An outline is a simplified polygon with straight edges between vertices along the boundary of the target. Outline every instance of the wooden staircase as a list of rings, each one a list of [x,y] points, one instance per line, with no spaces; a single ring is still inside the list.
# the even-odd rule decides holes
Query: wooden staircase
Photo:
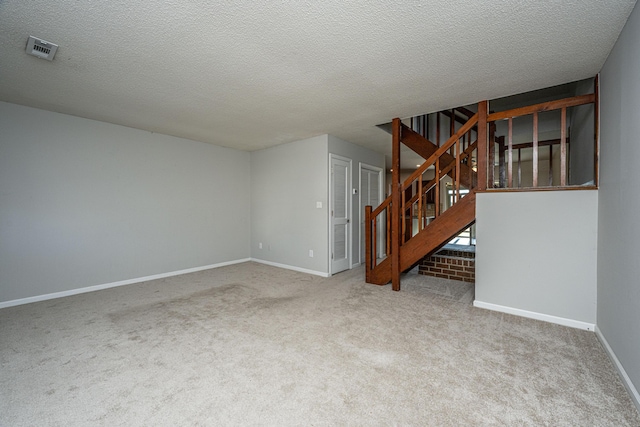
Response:
[[[475,191],[471,191],[468,195],[430,223],[426,228],[407,241],[401,248],[402,253],[399,270],[403,272],[410,269],[423,258],[436,252],[457,235],[475,222]],[[366,276],[367,283],[382,285],[388,284],[392,279],[391,257],[388,256],[371,270],[367,269]]]
[[[487,101],[479,102],[476,114],[462,107],[436,113],[436,144],[426,139],[426,116],[417,117],[417,128],[422,134],[405,125],[398,119],[393,120],[391,128],[393,143],[391,196],[374,209],[370,206],[365,207],[365,248],[366,282],[384,286],[391,281],[393,290],[400,291],[400,274],[411,268],[421,259],[434,253],[454,237],[475,222],[475,209],[476,193],[494,189],[502,191],[525,191],[558,189],[597,188],[598,178],[598,77],[594,81],[595,93],[582,95],[489,113]],[[594,113],[594,171],[591,186],[569,184],[568,125],[568,109],[583,106],[593,104]],[[400,179],[400,162],[401,144],[406,145],[427,160],[402,183]],[[558,139],[539,141],[539,114],[557,113],[560,126]],[[522,116],[532,116],[532,142],[513,144],[514,119]],[[520,150],[532,150],[531,186],[523,186],[520,175]],[[549,151],[548,177],[540,177],[538,154],[541,147]],[[450,126],[450,138],[440,146],[440,116],[448,118]],[[553,176],[553,148],[555,144],[559,155],[559,176],[556,183]],[[496,123],[502,121],[503,130],[501,135],[496,135]]]
[[[475,190],[486,188],[487,106],[486,100],[478,105],[478,111],[455,132],[453,126],[450,138],[441,147],[401,123],[400,119],[394,119],[392,123],[393,148],[392,195],[374,210],[368,205],[365,211],[366,282],[383,286],[391,281],[394,290],[400,290],[400,273],[413,267],[420,259],[437,251],[455,236],[475,222]],[[400,183],[400,144],[404,144],[427,160],[404,182]],[[445,212],[440,212],[443,185],[452,204]],[[428,192],[436,195],[432,217],[428,208],[427,197]],[[417,230],[413,230],[413,222],[417,219]],[[475,131],[476,137],[474,143],[472,136]]]

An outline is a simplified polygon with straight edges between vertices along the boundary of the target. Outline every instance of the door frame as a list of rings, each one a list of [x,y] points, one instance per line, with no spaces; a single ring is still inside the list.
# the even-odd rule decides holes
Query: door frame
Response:
[[[329,153],[329,161],[328,186],[329,190],[328,217],[329,240],[328,251],[328,268],[329,276],[333,275],[332,266],[332,253],[334,244],[333,237],[332,217],[331,213],[333,209],[333,190],[332,167],[332,162],[334,159],[346,162],[348,163],[347,180],[347,216],[349,220],[347,224],[347,261],[348,269],[353,268],[353,258],[352,253],[353,249],[352,238],[353,233],[352,228],[353,223],[352,206],[352,183],[353,163],[352,159],[331,153]]]
[[[359,196],[358,197],[358,220],[359,234],[362,230],[361,223],[365,221],[364,212],[360,211],[360,207],[362,206],[362,183],[361,181],[363,168],[378,173],[378,196],[381,204],[385,200],[384,195],[384,187],[383,176],[384,169],[382,168],[371,165],[361,162],[359,162],[358,175],[358,180],[359,184],[358,189]],[[365,261],[362,257],[362,248],[364,236],[359,236],[358,243],[358,257],[360,265]],[[379,236],[378,249],[383,249],[380,244],[382,233],[382,231]],[[377,207],[373,207],[374,210]]]

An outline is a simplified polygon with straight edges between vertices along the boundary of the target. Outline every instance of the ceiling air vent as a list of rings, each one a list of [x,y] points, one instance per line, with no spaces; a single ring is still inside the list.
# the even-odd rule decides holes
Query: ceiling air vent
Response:
[[[53,59],[58,47],[58,45],[49,42],[32,36],[30,36],[27,43],[26,52],[31,55],[35,56],[39,58],[44,59],[51,61]]]

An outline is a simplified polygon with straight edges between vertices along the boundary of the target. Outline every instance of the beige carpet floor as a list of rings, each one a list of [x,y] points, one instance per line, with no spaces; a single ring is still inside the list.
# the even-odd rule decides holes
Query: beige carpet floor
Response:
[[[192,426],[237,425],[411,425],[442,426],[640,426],[640,417],[594,333],[473,308],[469,285],[409,274],[400,293],[364,283],[362,267],[327,279],[252,263],[243,264],[0,310],[0,426]]]

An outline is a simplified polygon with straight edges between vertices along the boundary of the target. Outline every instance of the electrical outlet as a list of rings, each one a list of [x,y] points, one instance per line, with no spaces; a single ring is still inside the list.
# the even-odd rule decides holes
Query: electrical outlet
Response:
[[[263,248],[263,244],[260,242],[258,245],[259,249],[262,249]]]
[[[309,257],[314,257],[314,253],[313,250],[309,250]]]

